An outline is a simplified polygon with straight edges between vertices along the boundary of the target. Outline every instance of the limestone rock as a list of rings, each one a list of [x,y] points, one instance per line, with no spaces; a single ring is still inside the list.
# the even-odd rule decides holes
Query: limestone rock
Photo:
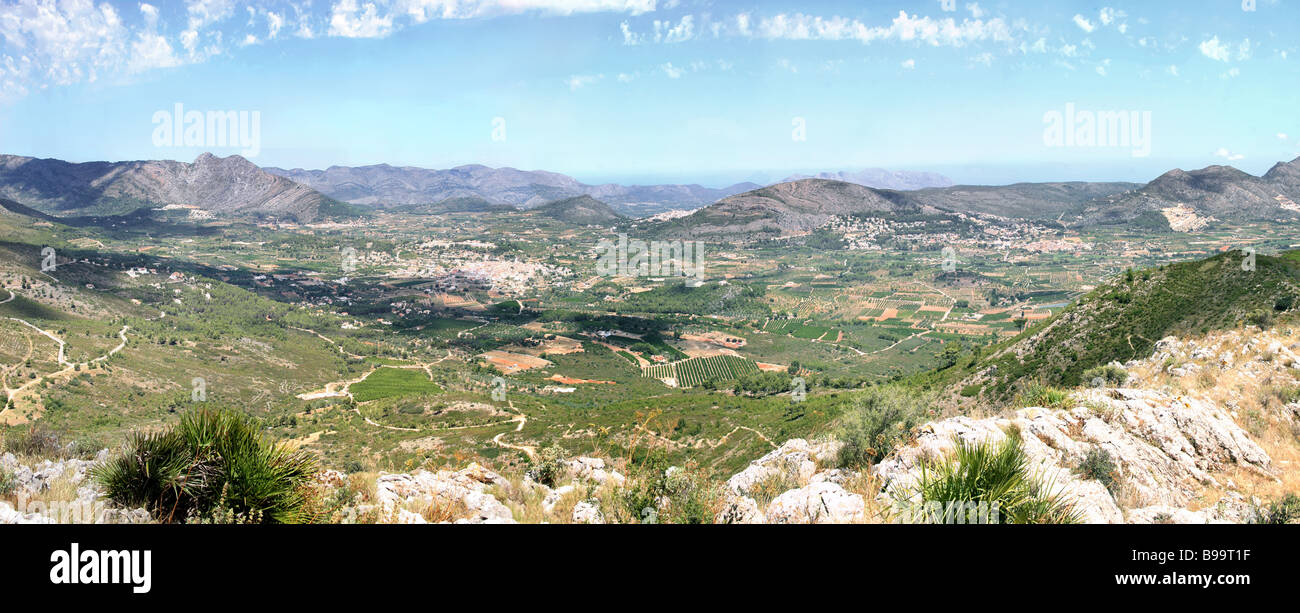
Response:
[[[777,497],[769,506],[766,513],[767,522],[780,524],[801,523],[819,524],[828,523],[847,523],[860,522],[865,519],[865,504],[861,495],[847,492],[840,485],[826,481],[786,492]]]

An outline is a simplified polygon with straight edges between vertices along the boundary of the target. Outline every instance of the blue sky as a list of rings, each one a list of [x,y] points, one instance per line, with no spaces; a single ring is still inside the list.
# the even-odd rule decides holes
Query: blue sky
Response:
[[[1275,162],[1300,157],[1300,0],[1251,0],[1103,2],[963,1],[859,2],[638,0],[345,0],[138,2],[0,0],[0,152],[75,160],[192,159],[207,148],[222,156],[239,152],[239,147],[160,147],[154,143],[154,114],[181,102],[187,110],[258,112],[260,119],[259,165],[310,168],[378,163],[443,168],[470,163],[564,172],[586,182],[727,184],[744,180],[771,181],[791,173],[876,167],[938,171],[966,184],[1078,179],[1146,181],[1170,168],[1230,164],[1259,175]],[[1150,154],[1135,158],[1132,146],[1053,147],[1044,142],[1045,115],[1068,106],[1084,111],[1149,113]]]

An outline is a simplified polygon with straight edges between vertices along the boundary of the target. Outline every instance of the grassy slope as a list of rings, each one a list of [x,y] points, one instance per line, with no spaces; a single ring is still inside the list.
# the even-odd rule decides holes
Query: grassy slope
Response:
[[[1005,399],[1017,381],[1037,380],[1050,385],[1070,386],[1080,384],[1083,371],[1098,365],[1149,356],[1158,340],[1168,335],[1191,336],[1238,325],[1256,311],[1272,311],[1278,298],[1300,294],[1300,252],[1289,252],[1278,257],[1257,256],[1255,271],[1242,271],[1243,253],[1234,250],[1200,261],[1183,262],[1135,272],[1131,281],[1124,275],[1102,285],[1047,322],[1031,328],[966,370],[977,373],[961,382],[965,385],[980,385],[991,399]]]

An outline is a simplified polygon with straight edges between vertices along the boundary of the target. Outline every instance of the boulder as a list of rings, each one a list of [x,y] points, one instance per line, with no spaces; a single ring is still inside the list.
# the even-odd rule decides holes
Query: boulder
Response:
[[[778,524],[791,524],[857,523],[865,520],[865,503],[861,495],[847,492],[839,485],[827,480],[798,489],[787,491],[779,496],[769,505],[765,515],[768,522]]]

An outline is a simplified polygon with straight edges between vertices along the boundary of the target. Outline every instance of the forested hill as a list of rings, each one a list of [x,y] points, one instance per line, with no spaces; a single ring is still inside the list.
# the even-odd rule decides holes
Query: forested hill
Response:
[[[965,396],[979,395],[994,400],[1005,400],[1021,386],[1034,382],[1058,387],[1082,384],[1084,370],[1108,363],[1150,357],[1158,340],[1166,336],[1193,337],[1218,329],[1269,323],[1275,313],[1295,308],[1300,289],[1300,250],[1275,256],[1255,255],[1253,270],[1245,270],[1249,255],[1235,249],[1203,260],[1170,264],[1138,271],[1128,271],[1098,287],[1052,319],[1030,329],[1005,346],[976,362],[969,370],[973,373],[960,382]]]

